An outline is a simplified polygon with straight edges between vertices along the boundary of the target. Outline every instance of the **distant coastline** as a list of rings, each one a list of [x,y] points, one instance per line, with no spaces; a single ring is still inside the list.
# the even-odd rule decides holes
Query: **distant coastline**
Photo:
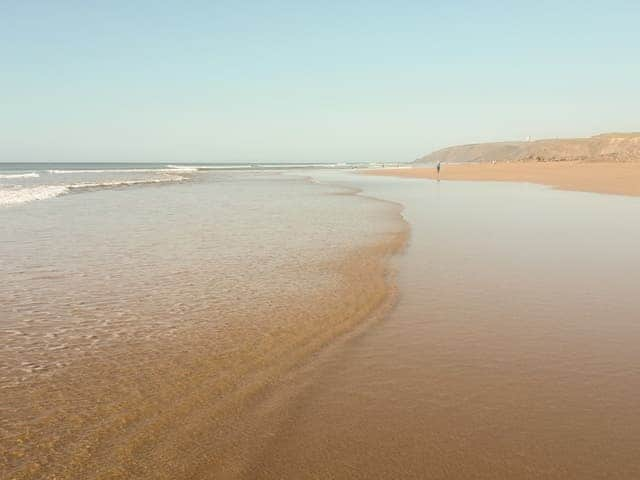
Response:
[[[498,181],[534,183],[550,186],[557,189],[632,196],[640,196],[640,162],[614,163],[566,161],[558,162],[531,162],[471,163],[451,165],[445,163],[441,172],[440,179],[444,181],[452,180],[461,181]],[[368,170],[366,174],[437,180],[435,167],[417,166],[409,169],[388,169]]]
[[[587,138],[551,139],[532,141],[483,143],[453,146],[435,151],[418,159],[412,164],[413,168],[368,170],[366,174],[437,180],[437,175],[433,166],[440,162],[443,166],[440,176],[440,180],[525,182],[540,184],[566,190],[634,196],[640,196],[640,133],[608,133]]]
[[[587,138],[553,139],[545,139],[530,141],[510,141],[472,144],[452,146],[432,152],[416,160],[414,165],[433,164],[438,162],[463,163],[524,162],[528,161],[539,162],[556,162],[560,161],[583,162],[640,162],[640,133],[607,133]]]

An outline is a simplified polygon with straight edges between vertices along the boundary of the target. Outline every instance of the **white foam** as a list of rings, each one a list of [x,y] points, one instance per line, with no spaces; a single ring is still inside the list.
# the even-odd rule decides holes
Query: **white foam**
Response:
[[[167,165],[167,169],[172,169],[172,171],[183,171],[187,172],[207,170],[214,170],[221,169],[225,170],[246,169],[250,169],[255,167],[251,164],[224,164],[220,165],[210,164],[202,164],[200,165]],[[261,166],[257,166],[258,169]]]
[[[312,163],[301,163],[299,164],[263,164],[257,165],[257,168],[274,168],[281,169],[296,168],[294,169],[303,168],[336,168],[341,166],[341,164]]]
[[[98,173],[156,173],[171,172],[175,171],[174,169],[164,168],[145,169],[141,168],[142,169],[87,169],[67,170],[53,169],[47,171],[51,174],[75,174]]]
[[[215,170],[219,169],[224,170],[249,169],[254,167],[248,164],[240,164],[234,165],[228,164],[226,165],[206,165],[198,166],[198,170]]]
[[[68,185],[68,189],[80,189],[103,188],[123,186],[129,186],[143,184],[149,184],[182,181],[186,179],[186,177],[174,175],[170,176],[166,176],[161,178],[132,180],[113,181],[90,183],[80,183]]]
[[[45,185],[41,186],[15,189],[0,189],[0,206],[4,206],[18,204],[38,200],[42,200],[55,197],[69,192],[69,187],[62,185]]]
[[[40,176],[38,173],[34,172],[28,172],[30,173],[9,174],[0,174],[0,179],[4,179],[23,178],[36,178]]]
[[[172,171],[179,171],[192,172],[197,171],[202,167],[198,166],[191,166],[171,165],[167,165],[167,169],[168,169]]]
[[[161,178],[133,180],[114,181],[90,183],[80,183],[61,185],[46,185],[31,187],[18,188],[0,189],[0,206],[6,206],[19,204],[32,201],[48,199],[63,195],[75,190],[90,189],[109,188],[129,186],[144,184],[151,184],[184,181],[186,177],[175,175],[168,175]]]

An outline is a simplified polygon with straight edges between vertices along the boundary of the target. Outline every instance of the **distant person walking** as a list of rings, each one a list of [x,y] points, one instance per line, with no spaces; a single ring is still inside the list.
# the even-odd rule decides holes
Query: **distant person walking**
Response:
[[[441,163],[439,160],[436,167],[437,173],[437,179],[438,183],[440,181],[440,177]]]

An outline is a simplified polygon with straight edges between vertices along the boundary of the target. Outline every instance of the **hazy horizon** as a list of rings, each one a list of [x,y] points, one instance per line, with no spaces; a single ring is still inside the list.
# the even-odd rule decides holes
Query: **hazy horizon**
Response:
[[[544,2],[505,6],[495,2],[457,2],[445,5],[430,2],[326,4],[277,2],[249,2],[239,6],[229,2],[158,5],[147,1],[133,5],[118,1],[99,6],[77,2],[2,5],[0,12],[5,21],[0,34],[0,49],[4,69],[0,82],[3,106],[0,118],[0,162],[296,163],[343,162],[408,162],[439,148],[456,144],[561,137],[583,137],[615,131],[638,131],[640,67],[633,61],[639,42],[640,5],[629,2],[592,2],[588,5]]]
[[[161,165],[174,164],[183,166],[187,166],[191,164],[196,165],[281,165],[294,165],[296,164],[305,165],[323,164],[328,165],[341,164],[378,163],[376,162],[335,162],[329,161],[307,162],[299,161],[301,162],[247,162],[237,161],[233,162],[215,161],[205,162],[207,161],[190,161],[160,162],[151,160],[143,161],[85,161],[81,160],[59,161],[48,160],[40,161],[32,160],[34,161],[24,161],[20,162],[10,161],[2,161],[0,164],[10,165],[37,164],[123,164],[127,165],[146,164],[156,164]],[[390,164],[397,163],[408,163],[406,162],[385,162]]]

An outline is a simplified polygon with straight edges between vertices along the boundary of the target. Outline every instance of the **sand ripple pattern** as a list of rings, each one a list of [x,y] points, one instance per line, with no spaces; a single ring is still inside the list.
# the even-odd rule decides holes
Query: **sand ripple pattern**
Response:
[[[94,191],[89,195],[65,195],[53,202],[34,202],[19,209],[1,210],[2,224],[10,226],[0,243],[0,300],[5,312],[0,322],[3,341],[0,347],[0,478],[177,478],[192,465],[195,453],[215,450],[211,433],[286,370],[369,315],[389,297],[383,259],[402,243],[405,226],[399,219],[398,206],[359,197],[352,191],[317,185],[302,178],[255,172],[204,172],[191,182],[177,182],[163,187]]]

